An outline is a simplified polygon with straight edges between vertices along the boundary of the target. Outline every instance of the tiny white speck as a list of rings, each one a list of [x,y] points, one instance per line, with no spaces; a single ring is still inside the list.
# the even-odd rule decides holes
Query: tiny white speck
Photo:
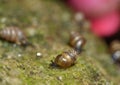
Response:
[[[62,81],[62,76],[60,76],[56,78],[59,80]]]
[[[43,55],[39,52],[37,52],[36,56],[39,57],[41,57]]]
[[[19,54],[18,53],[18,57],[21,57],[23,55]]]

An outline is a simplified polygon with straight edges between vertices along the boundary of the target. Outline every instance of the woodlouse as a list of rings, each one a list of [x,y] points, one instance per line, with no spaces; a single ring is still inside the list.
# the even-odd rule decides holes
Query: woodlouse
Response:
[[[60,54],[57,56],[56,57],[54,61],[52,61],[52,65],[57,66],[61,68],[67,68],[75,64],[76,59],[78,54],[78,52],[74,50],[71,50],[64,52]]]
[[[11,26],[12,27],[7,27],[1,30],[0,33],[0,38],[7,41],[18,44],[19,45],[25,45],[29,44],[29,43],[24,32],[17,27]]]
[[[86,42],[86,39],[81,35],[77,32],[72,31],[70,34],[70,36],[69,45],[74,49],[79,52],[81,52],[82,49]]]

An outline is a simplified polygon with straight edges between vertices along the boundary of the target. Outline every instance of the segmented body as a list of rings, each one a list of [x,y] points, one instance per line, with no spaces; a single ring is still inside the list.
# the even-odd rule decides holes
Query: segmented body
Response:
[[[71,32],[70,35],[70,39],[69,43],[71,47],[72,47],[76,50],[80,52],[85,44],[86,42],[85,38],[83,36],[76,32]]]
[[[110,50],[112,54],[112,59],[113,59],[115,63],[120,64],[120,42],[118,41],[113,41],[110,46]]]
[[[17,27],[16,27],[10,26],[12,27],[7,27],[1,30],[0,33],[0,38],[1,38],[7,41],[15,43],[19,45],[23,45],[27,43],[27,40],[25,34],[22,32],[24,31],[22,31]]]
[[[56,57],[54,63],[58,66],[62,68],[67,68],[71,66],[75,63],[77,54],[78,54],[75,50],[72,50],[64,52]]]

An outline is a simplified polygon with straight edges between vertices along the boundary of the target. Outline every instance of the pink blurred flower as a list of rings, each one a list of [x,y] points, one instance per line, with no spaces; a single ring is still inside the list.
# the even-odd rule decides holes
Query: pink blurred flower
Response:
[[[67,0],[67,4],[76,12],[83,12],[87,18],[91,21],[92,25],[92,26],[91,30],[97,35],[101,37],[105,37],[110,36],[114,34],[118,31],[118,27],[120,26],[120,16],[118,12],[118,6],[120,6],[120,0]]]
[[[113,13],[110,13],[104,16],[100,17],[96,19],[92,19],[91,22],[91,28],[92,32],[98,36],[105,37],[103,36],[107,37],[116,33],[119,29],[118,26],[119,28],[120,22],[120,18],[119,13],[115,12],[111,12]]]
[[[75,10],[76,11],[81,11],[87,16],[92,17],[93,15],[93,17],[97,16],[101,16],[102,15],[110,12],[117,9],[118,0],[68,0],[68,2],[67,2],[69,6]]]

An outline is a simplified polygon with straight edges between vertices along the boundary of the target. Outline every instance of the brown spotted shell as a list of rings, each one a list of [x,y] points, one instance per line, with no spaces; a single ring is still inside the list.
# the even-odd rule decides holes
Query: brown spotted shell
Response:
[[[22,30],[21,30],[17,27],[10,26],[12,27],[7,27],[1,30],[0,33],[0,38],[5,40],[11,42],[15,43],[19,45],[23,45],[27,43],[27,40],[25,35]]]
[[[70,34],[70,38],[69,42],[70,46],[79,51],[80,50],[82,49],[86,42],[85,38],[83,36],[76,32],[71,32]]]
[[[71,51],[64,52],[56,57],[54,63],[60,67],[63,68],[67,68],[71,66],[75,63],[76,59],[77,52],[75,50],[71,50]]]

